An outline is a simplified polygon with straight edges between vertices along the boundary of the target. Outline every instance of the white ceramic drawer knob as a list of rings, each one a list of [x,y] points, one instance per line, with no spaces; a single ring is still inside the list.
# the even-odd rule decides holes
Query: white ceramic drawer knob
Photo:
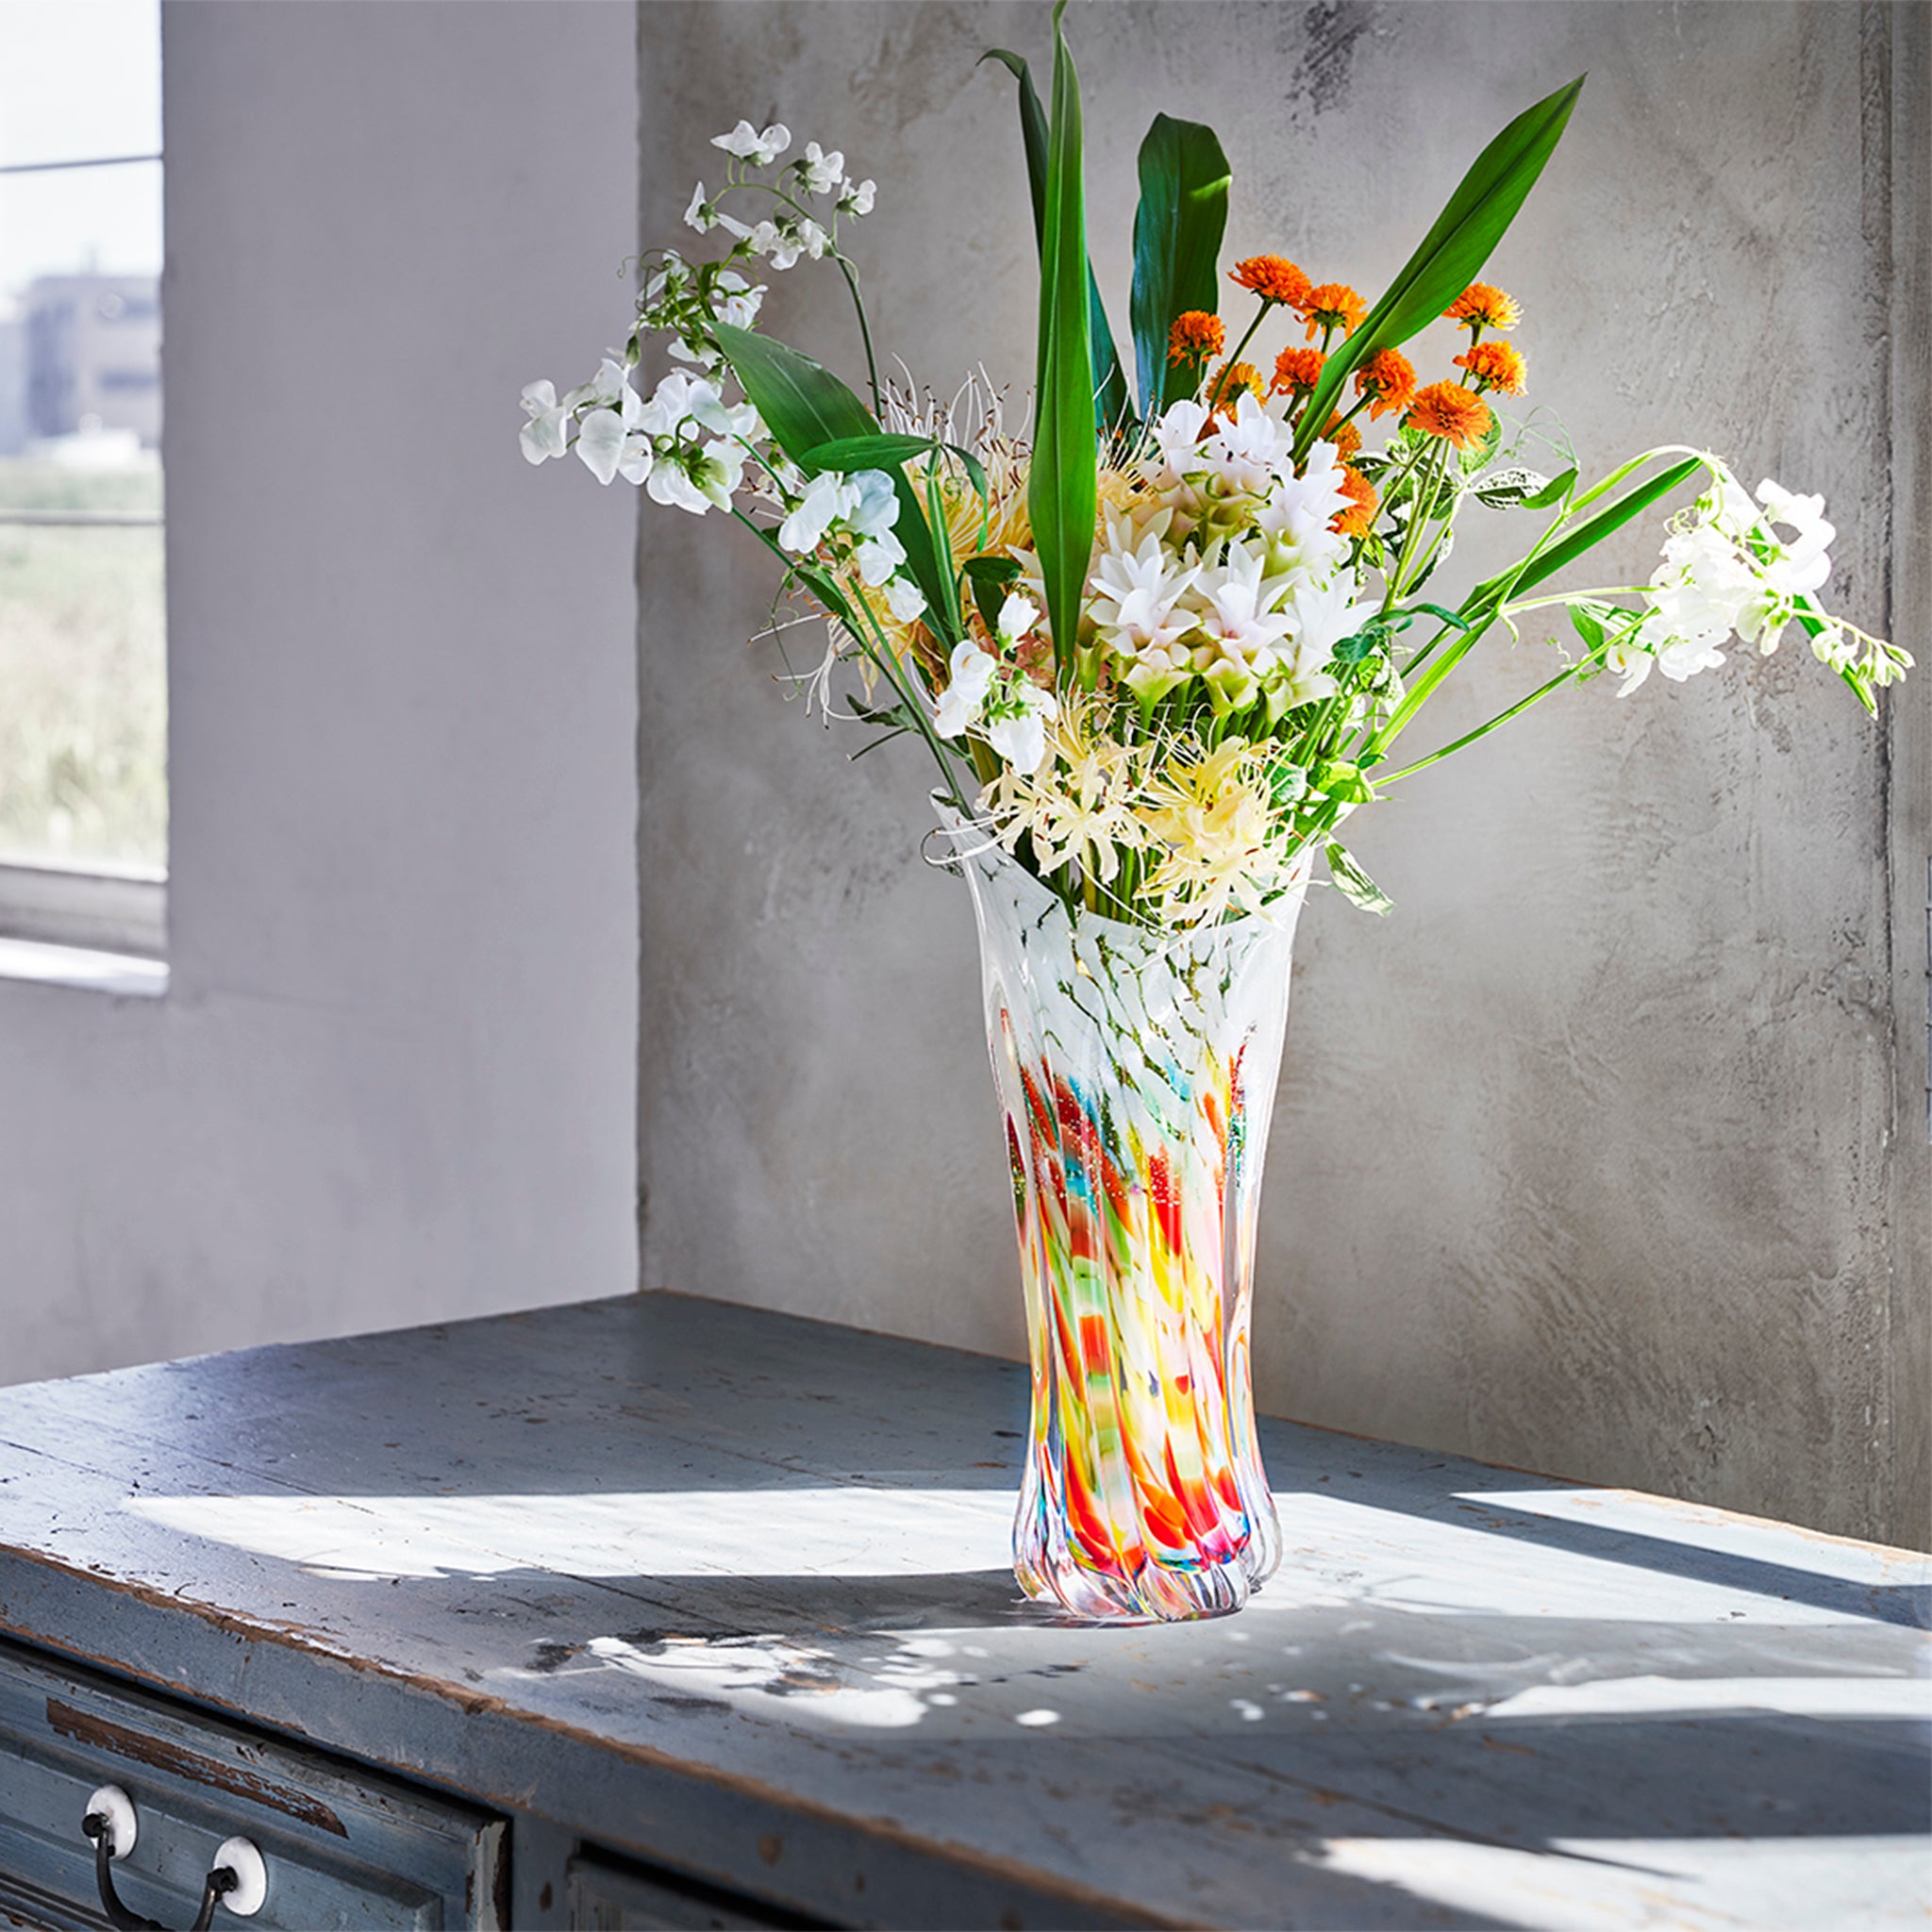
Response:
[[[127,1857],[135,1845],[137,1835],[137,1818],[132,1801],[123,1789],[110,1785],[95,1789],[87,1802],[84,1817],[104,1819],[110,1856],[117,1860]]]
[[[211,1871],[226,1870],[234,1874],[236,1882],[225,1894],[222,1902],[227,1910],[241,1916],[251,1916],[259,1909],[266,1898],[268,1881],[265,1862],[258,1849],[247,1839],[237,1836],[225,1840],[216,1851]]]

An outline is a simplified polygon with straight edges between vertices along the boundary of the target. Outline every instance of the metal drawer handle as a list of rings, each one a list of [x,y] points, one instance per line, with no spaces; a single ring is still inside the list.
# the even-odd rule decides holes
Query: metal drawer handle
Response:
[[[158,1923],[129,1911],[117,1897],[110,1871],[111,1862],[131,1853],[139,1826],[131,1798],[121,1788],[106,1785],[91,1794],[82,1824],[83,1833],[94,1843],[96,1882],[104,1910],[116,1932],[168,1932]],[[247,1917],[260,1908],[267,1891],[266,1865],[258,1848],[245,1838],[230,1837],[219,1846],[207,1876],[199,1909],[191,1932],[209,1932],[217,1904],[225,1900],[230,1911]]]

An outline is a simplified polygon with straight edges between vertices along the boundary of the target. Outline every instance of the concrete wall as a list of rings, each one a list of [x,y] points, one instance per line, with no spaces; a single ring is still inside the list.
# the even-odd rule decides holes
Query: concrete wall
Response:
[[[577,380],[625,308],[616,265],[635,243],[635,15],[621,5],[169,5],[165,25],[172,782],[172,988],[159,1002],[0,981],[0,1380],[628,1290],[635,1284],[634,498],[525,467],[515,448],[518,389],[540,373]]]
[[[1265,1219],[1256,1346],[1262,1405],[1314,1422],[1907,1541],[1925,1539],[1924,1338],[1927,1309],[1924,916],[1928,679],[1874,729],[1838,684],[1791,646],[1780,658],[1618,702],[1607,684],[1571,693],[1355,823],[1360,857],[1398,904],[1386,924],[1323,894],[1305,916]],[[1727,451],[1743,475],[1824,491],[1840,525],[1835,599],[1868,628],[1892,627],[1929,664],[1923,593],[1889,608],[1894,530],[1921,530],[1924,378],[1923,101],[1925,9],[1826,6],[1433,4],[1075,6],[1070,23],[1087,88],[1091,233],[1122,337],[1135,147],[1157,108],[1215,124],[1236,168],[1229,254],[1281,248],[1318,275],[1379,290],[1481,142],[1521,106],[1586,68],[1591,78],[1565,144],[1492,269],[1524,301],[1534,405],[1557,409],[1588,470],[1677,439]],[[964,891],[916,863],[927,774],[904,745],[848,767],[832,737],[778,701],[772,646],[746,649],[772,586],[735,532],[653,513],[641,550],[643,980],[641,1137],[646,1280],[1008,1353],[1023,1348],[1001,1152],[981,1041],[972,923]],[[942,391],[980,359],[1019,398],[1030,377],[1034,271],[1010,82],[974,58],[996,42],[1045,58],[1044,7],[772,4],[647,7],[641,50],[645,233],[669,240],[715,131],[775,114],[880,181],[880,208],[858,242],[880,341]],[[768,308],[771,326],[857,373],[857,352],[835,277],[791,275]],[[1547,650],[1487,646],[1439,711],[1446,737],[1547,675]],[[1659,536],[1654,525],[1591,579],[1638,581]]]

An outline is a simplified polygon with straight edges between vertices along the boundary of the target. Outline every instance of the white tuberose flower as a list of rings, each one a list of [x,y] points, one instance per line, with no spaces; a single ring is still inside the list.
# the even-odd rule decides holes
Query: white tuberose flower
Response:
[[[741,120],[730,133],[712,138],[712,144],[758,167],[768,166],[789,148],[791,137],[789,129],[781,124],[773,124],[760,132],[755,130],[749,121]]]

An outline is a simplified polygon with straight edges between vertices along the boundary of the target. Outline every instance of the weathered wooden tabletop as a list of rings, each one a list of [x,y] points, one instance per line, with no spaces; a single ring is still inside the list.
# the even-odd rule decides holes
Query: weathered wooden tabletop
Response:
[[[1282,1571],[1243,1614],[1206,1624],[1103,1630],[1062,1624],[1017,1599],[1006,1555],[1026,1387],[1010,1364],[690,1298],[656,1294],[348,1341],[268,1349],[0,1391],[0,1630],[699,1871],[742,1875],[825,1917],[965,1925],[1008,1885],[1060,1902],[1058,1923],[1265,1926],[1919,1926],[1929,1907],[1925,1558],[1627,1492],[1594,1490],[1278,1423],[1262,1428],[1288,1549]]]

